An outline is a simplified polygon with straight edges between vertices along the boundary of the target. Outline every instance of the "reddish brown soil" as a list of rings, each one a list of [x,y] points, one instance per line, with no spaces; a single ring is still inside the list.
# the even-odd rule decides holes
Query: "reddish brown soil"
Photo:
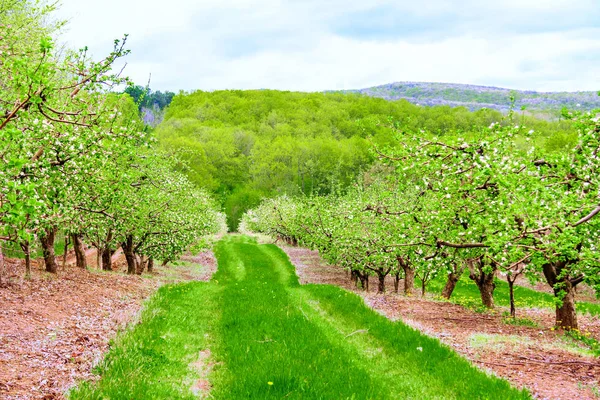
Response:
[[[528,388],[537,399],[600,399],[600,360],[577,352],[576,345],[564,338],[563,333],[552,329],[554,318],[552,310],[518,310],[521,315],[537,322],[538,327],[515,326],[504,323],[500,311],[482,314],[448,302],[436,301],[432,299],[391,294],[379,295],[374,293],[357,290],[350,281],[347,273],[339,268],[327,265],[316,252],[300,248],[281,246],[296,267],[301,283],[323,283],[337,285],[354,291],[365,299],[365,303],[389,318],[395,320],[399,319],[426,334],[435,337],[461,354],[478,366],[510,381],[514,386]],[[589,332],[600,340],[600,319],[581,315],[579,319],[581,330]],[[385,285],[389,288],[394,288],[391,278]]]
[[[201,269],[182,266],[165,268],[157,267],[153,275],[129,276],[122,273],[126,268],[122,255],[116,253],[114,260],[116,272],[101,272],[96,269],[96,251],[90,250],[87,255],[91,270],[87,271],[75,268],[72,253],[67,258],[67,266],[55,275],[43,272],[43,262],[34,263],[31,279],[24,279],[24,266],[21,260],[6,259],[0,287],[0,399],[61,399],[67,389],[80,380],[95,378],[91,373],[92,367],[100,362],[108,348],[109,341],[119,331],[134,321],[144,301],[162,284],[186,280],[208,280],[215,267],[214,258],[210,253],[197,256],[190,260],[208,264],[211,268]],[[62,265],[60,256],[57,261]]]

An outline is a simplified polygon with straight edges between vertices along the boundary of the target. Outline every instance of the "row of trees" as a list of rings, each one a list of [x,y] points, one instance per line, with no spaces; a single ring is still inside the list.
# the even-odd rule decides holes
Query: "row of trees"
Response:
[[[102,257],[104,269],[111,269],[111,257],[117,247],[122,247],[127,258],[129,273],[139,272],[145,267],[151,268],[154,259],[170,260],[204,235],[220,230],[223,219],[206,193],[194,187],[181,172],[174,172],[182,167],[176,159],[159,153],[139,117],[137,106],[130,96],[115,94],[116,89],[130,82],[113,70],[115,62],[129,52],[124,48],[126,37],[115,41],[113,51],[101,61],[93,61],[85,49],[74,51],[56,48],[52,38],[63,24],[51,24],[53,7],[40,2],[9,0],[0,3],[0,181],[0,240],[18,245],[24,251],[28,274],[30,270],[30,248],[34,240],[40,240],[47,272],[58,271],[53,248],[57,232],[65,232],[74,245],[78,266],[85,267],[84,241],[95,246]]]
[[[600,118],[595,112],[582,113],[568,113],[578,132],[578,142],[567,151],[551,151],[531,145],[532,130],[515,123],[511,112],[504,124],[493,123],[488,127],[467,133],[449,133],[441,137],[420,132],[416,134],[394,127],[399,144],[385,149],[373,148],[382,163],[364,176],[363,182],[345,195],[310,198],[282,197],[266,201],[243,217],[243,229],[272,235],[319,250],[327,261],[351,271],[351,277],[366,286],[369,275],[378,276],[379,291],[383,291],[387,274],[395,275],[396,289],[403,276],[405,293],[411,293],[417,276],[424,292],[428,282],[440,273],[448,277],[443,295],[449,298],[459,278],[466,271],[479,288],[483,304],[493,308],[494,279],[500,270],[505,271],[511,295],[511,313],[515,315],[513,289],[516,278],[522,274],[543,278],[554,291],[556,302],[556,326],[570,329],[577,328],[574,288],[584,281],[600,292],[600,258],[597,253],[600,212]]]

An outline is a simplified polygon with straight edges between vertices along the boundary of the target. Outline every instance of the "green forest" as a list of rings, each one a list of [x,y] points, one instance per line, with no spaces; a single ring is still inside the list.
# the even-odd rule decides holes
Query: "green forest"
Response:
[[[261,90],[257,91],[227,91],[182,93],[175,96],[166,111],[165,119],[156,129],[155,134],[162,148],[185,162],[189,179],[197,185],[210,191],[219,199],[227,215],[229,229],[235,231],[242,214],[259,203],[262,198],[286,194],[322,195],[344,191],[353,184],[361,173],[369,170],[378,157],[372,147],[394,146],[396,134],[389,129],[391,125],[405,132],[417,132],[424,131],[443,136],[451,132],[469,134],[503,119],[503,113],[488,109],[471,112],[467,108],[446,106],[420,107],[403,100],[391,101],[354,94],[326,93],[307,93]],[[540,145],[553,149],[563,148],[574,140],[574,132],[569,121],[551,122],[520,115],[519,121],[534,129]]]

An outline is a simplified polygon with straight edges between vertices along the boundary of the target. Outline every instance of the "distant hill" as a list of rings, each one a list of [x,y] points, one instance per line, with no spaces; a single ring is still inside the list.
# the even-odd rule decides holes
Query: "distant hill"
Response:
[[[462,84],[444,83],[409,82],[397,82],[364,89],[345,91],[391,100],[405,99],[415,104],[431,106],[438,105],[463,106],[471,110],[486,108],[507,112],[510,107],[510,95],[514,94],[516,99],[515,110],[520,110],[522,106],[532,112],[548,112],[553,114],[563,108],[588,110],[600,108],[600,97],[597,92],[588,91],[574,92],[547,92],[523,91],[492,87]]]

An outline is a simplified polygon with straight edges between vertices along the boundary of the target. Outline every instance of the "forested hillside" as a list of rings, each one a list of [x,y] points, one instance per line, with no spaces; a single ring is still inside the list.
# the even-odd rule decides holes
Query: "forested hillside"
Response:
[[[510,96],[514,94],[518,110],[522,107],[536,114],[542,114],[547,118],[557,118],[560,114],[560,110],[565,107],[570,109],[589,110],[600,107],[600,98],[596,92],[591,91],[569,92],[541,92],[529,90],[524,91],[495,87],[448,83],[412,82],[397,82],[369,88],[348,91],[389,100],[405,99],[415,104],[430,106],[440,105],[463,106],[473,110],[480,109],[484,107],[506,112],[511,108]]]
[[[376,157],[371,144],[390,145],[395,142],[388,126],[391,122],[405,131],[414,132],[422,130],[442,135],[448,132],[469,132],[478,130],[502,119],[501,112],[487,109],[471,112],[463,107],[419,107],[404,100],[391,101],[354,94],[330,93],[305,93],[262,90],[258,91],[235,91],[197,92],[177,95],[167,110],[164,122],[156,129],[156,135],[163,148],[187,161],[188,175],[193,182],[217,194],[226,209],[230,229],[235,230],[240,216],[245,210],[258,204],[261,198],[282,194],[296,195],[302,193],[323,195],[348,188],[361,171],[368,169]],[[519,120],[535,130],[546,146],[559,148],[570,141],[571,129],[568,122],[554,123],[518,116]]]

